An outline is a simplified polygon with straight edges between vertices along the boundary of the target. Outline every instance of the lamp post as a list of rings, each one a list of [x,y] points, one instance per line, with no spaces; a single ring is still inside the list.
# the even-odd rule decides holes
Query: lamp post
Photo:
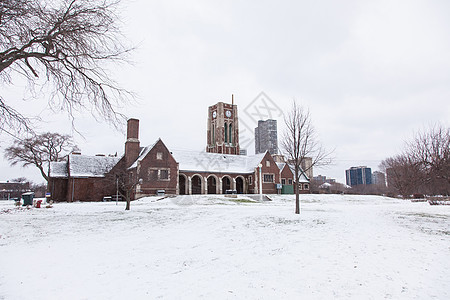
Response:
[[[259,169],[259,188],[260,200],[262,200],[262,165],[261,163],[258,165]]]

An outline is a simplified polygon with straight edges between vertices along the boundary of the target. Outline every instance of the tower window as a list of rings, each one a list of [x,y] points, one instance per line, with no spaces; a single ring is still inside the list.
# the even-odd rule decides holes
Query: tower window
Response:
[[[211,141],[211,145],[214,145],[215,143],[215,124],[213,124],[212,127],[212,132]]]
[[[232,125],[230,122],[229,127],[229,143],[232,144],[233,143],[232,138]]]
[[[224,142],[227,143],[228,143],[228,127],[226,122],[224,125],[225,133],[224,131],[225,135],[225,139]]]

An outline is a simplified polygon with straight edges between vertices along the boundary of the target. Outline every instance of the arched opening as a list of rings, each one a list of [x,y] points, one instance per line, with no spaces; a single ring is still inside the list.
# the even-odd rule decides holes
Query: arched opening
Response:
[[[192,177],[191,182],[191,188],[192,194],[201,194],[202,188],[202,180],[200,176],[198,175],[196,175]]]
[[[230,190],[231,188],[231,180],[228,176],[224,176],[222,179],[222,193],[225,194],[227,190]]]
[[[236,183],[236,190],[238,194],[243,194],[244,192],[244,181],[242,177],[238,177],[235,179]]]
[[[210,194],[216,194],[217,188],[217,181],[215,177],[214,176],[210,176],[207,180],[207,193]]]
[[[231,144],[233,143],[232,136],[232,125],[230,122],[229,127],[229,143]]]
[[[224,125],[224,139],[225,137],[224,143],[228,143],[228,127],[226,122]]]
[[[185,195],[186,193],[186,177],[183,175],[179,175],[179,195]]]

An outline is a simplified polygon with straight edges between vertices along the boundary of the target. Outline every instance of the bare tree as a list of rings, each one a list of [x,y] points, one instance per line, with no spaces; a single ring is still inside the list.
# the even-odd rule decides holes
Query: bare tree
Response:
[[[134,195],[136,186],[142,183],[142,179],[138,179],[136,174],[132,171],[128,170],[125,165],[125,161],[123,159],[106,175],[106,179],[111,183],[115,182],[114,183],[116,186],[118,195],[120,195],[126,202],[126,206],[125,210],[130,210],[131,199]]]
[[[115,105],[127,100],[131,94],[117,86],[108,73],[106,67],[109,62],[116,63],[126,61],[126,55],[130,50],[121,43],[121,34],[118,27],[118,16],[120,0],[41,0],[37,1],[19,0],[0,0],[0,84],[11,84],[16,75],[28,79],[30,91],[40,84],[49,84],[53,91],[47,103],[54,111],[67,111],[72,119],[74,111],[89,108],[94,116],[108,120],[115,124],[122,117],[114,109]],[[6,99],[0,95],[0,129],[10,128],[15,130],[31,128],[30,119],[14,108],[13,99]]]
[[[401,154],[396,156],[388,158],[382,161],[380,165],[380,169],[384,170],[387,176],[388,188],[393,188],[394,189],[405,198],[414,193],[420,193],[420,186],[422,181],[419,167],[417,163],[411,160],[409,156],[405,154]]]
[[[48,182],[50,169],[50,162],[60,161],[71,151],[75,148],[75,146],[70,136],[47,132],[30,138],[15,141],[12,146],[5,149],[5,158],[9,161],[11,165],[22,164],[23,167],[34,165],[39,169],[44,179]]]
[[[314,167],[329,165],[332,161],[331,155],[333,151],[327,151],[319,141],[310,116],[309,110],[297,104],[295,100],[294,100],[290,109],[284,119],[286,127],[281,143],[282,149],[287,156],[288,162],[294,169],[294,173],[296,201],[296,206],[295,213],[300,214],[299,187],[299,182],[302,172],[306,172]],[[310,157],[310,163],[306,164],[304,162]],[[305,165],[304,170],[300,167]]]
[[[405,197],[414,193],[429,194],[441,194],[446,195],[450,194],[450,129],[441,125],[437,125],[416,134],[412,141],[406,143],[405,149],[404,153],[384,160],[381,164],[381,167],[386,170],[387,177],[389,186],[394,188]]]
[[[447,193],[450,193],[448,187],[450,184],[450,128],[446,128],[442,125],[435,125],[425,131],[417,133],[412,141],[406,145],[408,155],[412,161],[415,161],[420,166],[420,170],[424,177],[425,183],[430,186],[433,186],[436,181],[441,182],[447,185]]]

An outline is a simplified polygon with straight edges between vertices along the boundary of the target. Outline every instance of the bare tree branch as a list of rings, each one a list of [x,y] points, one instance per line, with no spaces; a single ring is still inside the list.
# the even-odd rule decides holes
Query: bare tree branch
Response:
[[[23,76],[29,81],[30,90],[38,83],[37,78],[41,78],[52,87],[53,92],[49,101],[50,108],[56,111],[67,111],[72,119],[74,112],[90,108],[94,117],[104,119],[116,125],[124,118],[115,110],[116,106],[129,100],[133,95],[128,91],[119,87],[111,77],[106,68],[109,63],[122,63],[127,61],[127,55],[132,49],[124,46],[121,42],[123,38],[118,27],[118,16],[120,0],[59,0],[55,1],[45,0],[35,1],[13,0],[0,0],[0,83],[9,84],[14,73]],[[18,111],[13,109],[11,104],[6,103],[14,100],[3,98],[1,114],[9,117],[10,122],[0,123],[0,126],[10,126],[13,120],[26,119]]]
[[[20,164],[24,167],[31,165],[35,166],[40,170],[41,174],[46,181],[48,181],[50,168],[50,162],[54,162],[59,161],[65,157],[69,152],[75,148],[75,146],[70,136],[47,132],[45,133],[21,140],[16,140],[13,145],[5,149],[5,158],[9,161],[12,166]]]

